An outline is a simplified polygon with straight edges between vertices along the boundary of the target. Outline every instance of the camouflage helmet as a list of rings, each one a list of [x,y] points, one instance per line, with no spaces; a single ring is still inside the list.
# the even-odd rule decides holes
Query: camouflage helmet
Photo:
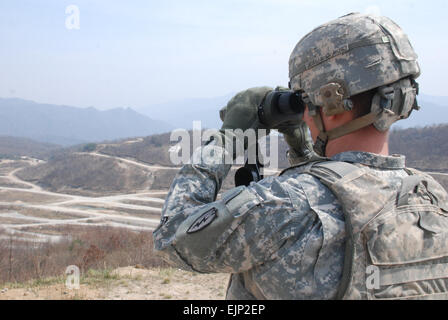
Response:
[[[406,35],[399,26],[387,17],[356,13],[352,13],[320,26],[315,29],[302,38],[294,49],[290,57],[289,65],[290,87],[295,91],[303,91],[310,107],[310,114],[314,116],[316,106],[322,107],[322,112],[328,116],[351,110],[353,105],[349,97],[377,88],[377,94],[373,100],[370,116],[336,132],[338,137],[349,133],[371,124],[381,131],[387,130],[395,121],[408,117],[413,109],[417,109],[416,98],[418,91],[418,86],[415,80],[420,74],[420,70],[417,60],[417,56]],[[317,119],[319,123],[318,127],[322,133],[320,143],[326,144],[328,140],[335,139],[335,134],[325,133],[321,120]]]

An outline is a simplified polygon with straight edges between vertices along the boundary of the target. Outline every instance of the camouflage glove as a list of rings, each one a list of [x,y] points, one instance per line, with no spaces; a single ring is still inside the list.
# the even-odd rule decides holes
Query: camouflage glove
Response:
[[[241,129],[244,131],[248,129],[259,129],[263,126],[259,123],[258,114],[258,108],[262,101],[268,93],[272,91],[273,89],[269,87],[256,87],[241,92],[236,95],[228,102],[227,106],[220,110],[220,116],[223,123],[221,131],[228,129]]]
[[[313,142],[307,125],[303,120],[300,123],[294,126],[290,126],[278,129],[278,131],[284,135],[284,138],[290,148],[287,155],[289,162],[291,166],[296,166],[305,164],[312,161],[321,160],[325,160],[326,158],[318,156],[313,149]]]
[[[297,123],[291,124],[277,130],[283,134],[285,140],[290,148],[287,154],[288,160],[291,166],[296,166],[305,164],[312,161],[321,160],[326,159],[321,157],[316,154],[313,148],[313,141],[309,131],[309,126],[302,120]],[[282,87],[278,87],[277,90],[286,91],[290,89]]]
[[[265,135],[268,135],[270,131],[259,122],[258,111],[259,106],[268,93],[274,89],[267,87],[256,87],[241,92],[236,95],[228,102],[227,106],[220,110],[220,117],[223,122],[221,130],[223,134],[223,141],[227,150],[232,153],[234,159],[242,155],[240,152],[242,151],[238,146],[242,145],[244,150],[249,150],[250,154],[255,154],[258,139]],[[244,137],[244,132],[249,129],[255,129],[255,135],[250,134]],[[255,139],[249,139],[250,136],[255,137]],[[234,131],[237,129],[241,129],[241,131]],[[265,130],[257,130],[259,129],[267,129]]]

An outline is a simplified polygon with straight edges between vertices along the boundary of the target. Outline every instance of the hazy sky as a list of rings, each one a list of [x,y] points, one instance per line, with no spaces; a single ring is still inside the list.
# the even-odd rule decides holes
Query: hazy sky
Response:
[[[187,98],[220,96],[254,86],[265,85],[288,85],[288,57],[300,38],[317,26],[347,13],[372,11],[391,17],[405,30],[418,54],[422,72],[420,79],[422,93],[448,96],[446,89],[448,36],[447,0],[389,0],[385,1],[323,0],[286,0],[166,1],[135,0],[129,1],[97,0],[0,0],[0,97],[16,97],[43,102],[104,109],[127,106],[140,108],[152,104]],[[66,7],[73,4],[80,9],[80,30],[66,29]]]

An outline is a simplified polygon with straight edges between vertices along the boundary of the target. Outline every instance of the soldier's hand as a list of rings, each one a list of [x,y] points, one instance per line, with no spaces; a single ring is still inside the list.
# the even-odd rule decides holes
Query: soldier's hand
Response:
[[[313,147],[313,142],[307,125],[303,120],[299,124],[292,126],[284,127],[277,130],[283,134],[285,140],[290,148],[288,155],[288,159],[291,165],[298,165],[312,160],[325,159],[320,157],[314,152]]]
[[[256,87],[241,92],[237,94],[228,102],[227,106],[220,110],[220,116],[223,123],[221,130],[230,129],[240,129],[244,131],[248,129],[258,129],[262,127],[258,118],[258,108],[262,101],[268,93],[272,91],[273,89],[269,87]]]
[[[312,139],[309,133],[309,129],[307,125],[303,120],[299,124],[292,126],[283,127],[278,129],[279,132],[283,134],[285,140],[289,146],[295,153],[299,155],[303,155],[303,151],[313,149],[312,144],[313,146]]]

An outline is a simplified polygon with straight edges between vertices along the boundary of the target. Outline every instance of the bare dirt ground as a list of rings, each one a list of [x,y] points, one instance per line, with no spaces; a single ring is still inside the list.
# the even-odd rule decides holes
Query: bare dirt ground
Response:
[[[178,269],[143,269],[137,266],[120,268],[108,273],[92,273],[81,279],[79,289],[68,289],[65,285],[65,279],[61,277],[37,282],[21,284],[20,287],[0,287],[0,300],[128,300],[223,300],[225,296],[229,275],[225,274],[201,274],[183,271]]]
[[[58,242],[68,235],[63,232],[65,225],[88,230],[92,227],[108,226],[140,231],[151,231],[159,224],[161,209],[168,190],[148,190],[128,194],[96,196],[92,197],[73,194],[51,192],[32,182],[24,181],[15,174],[24,167],[37,165],[43,162],[28,158],[17,161],[5,160],[0,161],[0,238],[8,240],[14,239],[31,243]],[[41,300],[94,299],[124,299],[128,300],[139,299],[187,299],[191,300],[202,299],[224,299],[229,275],[223,274],[200,274],[182,271],[177,269],[158,268],[144,269],[143,266],[119,268],[111,272],[90,270],[81,277],[80,288],[69,290],[65,284],[65,276],[46,279],[41,278],[23,283],[13,283],[0,285],[0,300],[23,299]],[[119,159],[128,165],[141,166],[156,171],[165,167],[147,165],[131,159]],[[93,154],[99,157],[111,157],[98,154]]]

